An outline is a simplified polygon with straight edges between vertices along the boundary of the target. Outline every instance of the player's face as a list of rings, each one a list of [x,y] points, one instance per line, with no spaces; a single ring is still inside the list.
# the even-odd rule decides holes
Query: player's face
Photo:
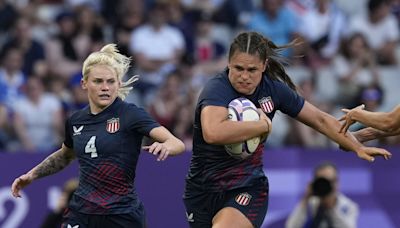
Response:
[[[229,79],[231,83],[235,90],[242,94],[249,95],[253,93],[260,82],[262,78],[262,73],[264,72],[266,65],[266,61],[260,59],[258,55],[251,55],[246,53],[240,52],[236,52],[230,59],[228,66],[229,70]]]
[[[90,108],[92,113],[96,113],[100,112],[110,105],[114,101],[118,95],[118,90],[120,87],[120,83],[117,77],[116,73],[111,67],[104,65],[98,65],[93,67],[88,75],[87,80],[82,80],[82,88],[87,90]]]

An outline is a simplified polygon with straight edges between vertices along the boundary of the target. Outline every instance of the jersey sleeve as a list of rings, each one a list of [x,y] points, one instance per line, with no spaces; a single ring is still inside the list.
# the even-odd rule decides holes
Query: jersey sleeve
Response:
[[[227,106],[231,99],[232,95],[232,89],[228,87],[231,85],[228,83],[224,83],[220,80],[214,79],[209,80],[201,93],[199,99],[199,103],[202,107],[211,105],[214,106],[220,106],[227,107]]]
[[[64,145],[68,147],[69,148],[73,148],[73,142],[72,138],[71,129],[70,118],[68,118],[65,122],[65,136]]]
[[[274,83],[278,99],[279,99],[279,110],[284,113],[294,118],[296,117],[303,107],[305,101],[303,97],[299,95],[296,91],[293,90],[284,83],[279,81],[275,81]]]
[[[129,128],[130,131],[136,131],[146,136],[149,136],[150,131],[155,128],[160,126],[160,124],[156,121],[142,108],[138,107],[132,104],[128,106],[128,109],[124,115],[127,115],[127,124]]]

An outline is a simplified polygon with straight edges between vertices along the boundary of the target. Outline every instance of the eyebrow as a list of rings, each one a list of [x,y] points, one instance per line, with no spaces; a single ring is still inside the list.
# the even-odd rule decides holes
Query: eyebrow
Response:
[[[256,70],[259,68],[255,66],[247,67],[247,68],[240,65],[234,65],[235,68],[237,68],[249,70]]]

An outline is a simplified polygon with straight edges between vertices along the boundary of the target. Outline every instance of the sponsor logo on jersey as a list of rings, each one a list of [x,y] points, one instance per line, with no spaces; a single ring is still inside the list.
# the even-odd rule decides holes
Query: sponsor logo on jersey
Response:
[[[190,213],[186,212],[187,221],[190,222],[194,222],[194,217],[193,213]]]
[[[269,95],[268,97],[264,97],[259,100],[258,101],[262,110],[267,113],[271,113],[274,109],[274,104],[271,97]]]
[[[239,205],[246,206],[248,205],[252,197],[251,195],[246,192],[245,193],[241,193],[235,197],[235,200]]]
[[[114,133],[118,131],[120,127],[120,123],[119,118],[114,118],[107,120],[106,128],[107,132],[112,133]]]
[[[75,126],[73,126],[73,136],[80,135],[82,130],[83,130],[84,125],[83,127],[83,125],[79,127],[79,128]]]
[[[67,228],[79,228],[79,225],[77,225],[73,226],[69,224],[68,223]]]

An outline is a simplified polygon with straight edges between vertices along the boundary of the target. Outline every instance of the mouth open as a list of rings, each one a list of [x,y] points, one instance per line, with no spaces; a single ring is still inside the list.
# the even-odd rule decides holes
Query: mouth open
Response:
[[[102,99],[106,99],[110,98],[110,95],[106,94],[102,94],[98,96]]]

